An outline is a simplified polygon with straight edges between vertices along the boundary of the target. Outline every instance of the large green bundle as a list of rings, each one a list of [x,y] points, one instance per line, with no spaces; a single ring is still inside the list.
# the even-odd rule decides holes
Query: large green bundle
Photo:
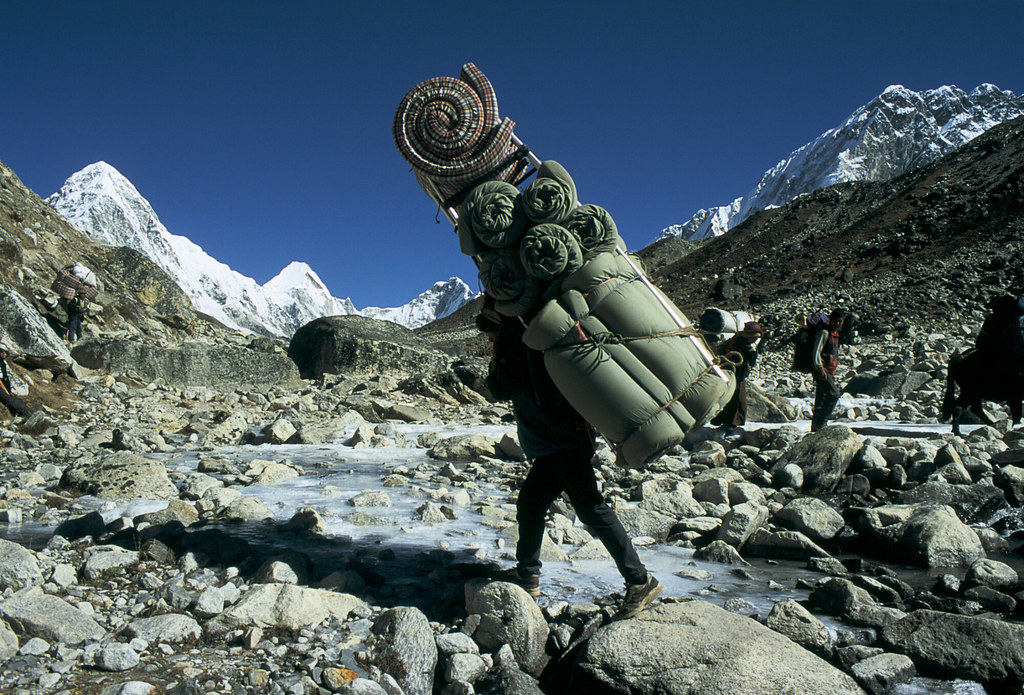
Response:
[[[616,449],[624,466],[643,466],[682,441],[687,432],[715,417],[736,389],[733,371],[720,367],[701,336],[630,258],[610,213],[599,205],[581,204],[575,183],[566,169],[555,160],[540,161],[511,133],[512,121],[498,119],[496,98],[489,82],[471,63],[464,66],[459,80],[439,77],[419,84],[401,102],[393,127],[397,147],[412,166],[422,187],[455,225],[461,251],[475,259],[480,282],[501,314],[530,322],[523,338],[528,347],[544,352],[544,362],[555,384],[574,408]],[[526,186],[525,160],[536,168],[536,178]]]
[[[717,366],[703,339],[665,295],[647,281],[634,262],[622,252],[596,254],[562,283],[562,295],[546,303],[529,325],[523,339],[530,348],[543,351],[545,364],[558,388],[577,411],[586,418],[619,453],[620,463],[633,467],[643,466],[671,447],[680,444],[688,431],[709,421],[731,397],[735,387],[734,372]]]

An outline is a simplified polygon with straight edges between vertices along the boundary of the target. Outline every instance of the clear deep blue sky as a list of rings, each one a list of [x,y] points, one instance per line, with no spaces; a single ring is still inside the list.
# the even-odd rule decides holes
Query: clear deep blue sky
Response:
[[[984,82],[1024,94],[1024,2],[797,1],[733,2],[479,1],[389,2],[235,1],[176,2],[0,0],[0,158],[35,192],[46,198],[73,173],[98,160],[108,161],[134,183],[172,233],[189,237],[215,258],[263,284],[293,259],[308,262],[337,297],[350,297],[357,307],[401,305],[437,281],[457,274],[476,288],[476,272],[445,220],[435,225],[435,207],[421,191],[392,141],[391,124],[397,104],[417,82],[439,75],[457,76],[463,62],[475,62],[494,84],[501,114],[517,121],[516,133],[543,158],[559,160],[574,177],[582,200],[607,207],[631,249],[647,245],[665,226],[686,221],[698,208],[727,203],[748,191],[764,171],[895,83],[920,91],[950,84],[969,90]]]

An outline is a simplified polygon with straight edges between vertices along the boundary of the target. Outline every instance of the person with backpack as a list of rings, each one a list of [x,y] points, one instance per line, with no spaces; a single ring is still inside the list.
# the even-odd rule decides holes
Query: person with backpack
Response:
[[[485,294],[484,308],[476,319],[476,326],[492,340],[493,353],[486,382],[495,400],[511,400],[521,447],[530,462],[530,468],[520,489],[516,505],[519,534],[516,550],[517,566],[491,574],[491,578],[517,584],[533,597],[540,596],[541,551],[547,511],[561,493],[566,493],[578,517],[605,546],[626,583],[625,597],[611,619],[618,620],[634,617],[660,595],[665,587],[647,571],[622,524],[599,490],[594,469],[595,438],[593,429],[561,395],[544,366],[542,353],[527,348],[521,338],[526,325],[518,318],[501,316],[494,308],[494,299]]]
[[[85,301],[79,291],[69,301],[66,310],[68,321],[67,335],[66,337],[68,344],[73,344],[75,340],[81,339],[82,335],[82,322],[84,318],[84,305]]]
[[[847,317],[847,312],[841,308],[835,308],[815,334],[811,359],[812,374],[815,384],[815,398],[812,410],[811,431],[816,432],[826,425],[838,401],[842,391],[835,378],[838,365],[839,349],[839,336]]]
[[[736,357],[740,363],[735,367],[736,387],[732,397],[719,413],[709,423],[729,429],[742,426],[746,423],[747,405],[747,391],[745,382],[757,360],[757,344],[763,335],[763,329],[757,321],[749,321],[744,323],[743,329],[718,345],[717,350],[719,355]]]

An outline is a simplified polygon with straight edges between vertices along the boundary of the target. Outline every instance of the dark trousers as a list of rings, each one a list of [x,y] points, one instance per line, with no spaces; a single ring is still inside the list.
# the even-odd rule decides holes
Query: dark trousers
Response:
[[[82,330],[81,326],[82,322],[82,315],[73,313],[69,315],[68,324],[68,341],[74,341],[82,338]]]
[[[737,427],[745,425],[748,404],[747,391],[744,379],[737,382],[734,393],[732,397],[723,408],[722,411],[711,420],[710,424],[729,427]]]
[[[646,581],[647,572],[622,524],[599,491],[592,463],[593,450],[580,449],[542,457],[535,460],[520,491],[517,504],[517,519],[519,527],[519,538],[516,553],[519,568],[526,573],[539,574],[541,566],[540,556],[547,510],[563,491],[567,494],[581,522],[587,525],[593,535],[603,543],[627,583],[636,584]]]
[[[833,388],[830,382],[826,380],[815,378],[815,398],[812,412],[811,427],[811,431],[816,431],[826,425],[840,397],[833,392]]]

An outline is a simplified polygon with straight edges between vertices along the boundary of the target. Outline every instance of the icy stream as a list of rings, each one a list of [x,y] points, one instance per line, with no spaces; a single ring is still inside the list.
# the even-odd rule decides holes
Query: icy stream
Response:
[[[495,562],[510,567],[514,546],[502,531],[487,524],[477,508],[485,500],[496,506],[507,504],[509,491],[477,478],[469,506],[454,507],[457,518],[432,525],[416,519],[416,510],[425,503],[457,488],[455,484],[442,489],[434,475],[397,487],[384,487],[383,478],[400,466],[411,472],[421,465],[434,472],[440,463],[428,457],[426,449],[413,447],[355,448],[336,443],[320,445],[238,446],[211,452],[182,451],[148,456],[185,475],[196,471],[200,456],[214,456],[236,463],[243,471],[252,459],[270,460],[302,467],[306,474],[271,486],[248,486],[242,494],[259,497],[271,509],[275,521],[286,522],[302,507],[314,507],[328,525],[322,541],[315,544],[301,537],[266,533],[266,525],[252,524],[232,531],[253,545],[268,544],[309,554],[320,569],[343,563],[344,548],[354,545],[399,548],[423,552],[441,548],[468,562]],[[817,581],[822,575],[803,569],[803,564],[754,560],[742,572],[731,566],[693,560],[693,550],[638,539],[640,558],[666,586],[665,596],[696,597],[721,605],[731,600],[741,613],[765,615],[777,600],[807,598],[808,590],[797,587],[797,580]],[[546,597],[578,602],[620,591],[623,583],[610,559],[572,559],[567,562],[545,562],[541,588]],[[918,678],[894,691],[903,695],[934,693],[983,695],[986,691],[976,683]],[[420,425],[396,425],[396,430],[414,440],[422,433],[437,432],[444,437],[472,433],[485,434],[499,440],[512,426]],[[116,504],[86,497],[76,502],[100,511],[107,521],[163,508],[165,502],[141,500]],[[869,435],[889,432],[895,436],[926,436],[949,426],[888,422],[849,422]],[[38,547],[53,530],[27,524],[7,529],[7,538]],[[385,492],[391,506],[355,507],[348,500],[364,491]],[[353,522],[347,517],[357,510],[378,520],[372,526]],[[831,629],[862,629],[843,626],[827,615],[817,615]],[[388,582],[401,584],[401,578],[391,574]],[[566,545],[562,548],[571,555],[577,549]],[[807,421],[791,423],[806,429]],[[748,428],[773,425],[749,423]]]

